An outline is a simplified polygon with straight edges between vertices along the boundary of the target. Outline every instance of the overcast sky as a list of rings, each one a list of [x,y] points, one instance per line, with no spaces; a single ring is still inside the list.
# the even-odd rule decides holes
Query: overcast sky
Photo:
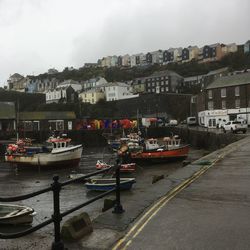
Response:
[[[45,72],[50,68],[55,68],[61,71],[67,66],[80,67],[86,62],[96,62],[100,58],[110,55],[119,55],[146,52],[173,47],[185,47],[191,45],[201,46],[218,42],[225,43],[235,42],[240,45],[250,39],[250,0],[244,0],[121,0],[0,0],[0,87],[4,84],[10,75],[17,72],[23,75],[32,74],[36,75]]]

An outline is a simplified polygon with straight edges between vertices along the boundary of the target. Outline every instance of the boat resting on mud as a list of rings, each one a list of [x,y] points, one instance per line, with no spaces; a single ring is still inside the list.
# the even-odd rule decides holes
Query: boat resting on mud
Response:
[[[148,162],[153,161],[158,162],[174,160],[183,159],[187,157],[188,155],[189,149],[189,145],[181,145],[181,141],[179,137],[178,136],[174,136],[172,137],[167,137],[163,138],[163,140],[162,144],[159,144],[157,139],[152,138],[144,141],[144,145],[140,147],[140,149],[136,151],[130,151],[129,154],[130,159],[134,162],[143,161]],[[128,154],[123,148],[123,155],[124,155]]]
[[[33,209],[29,207],[25,206],[16,205],[10,204],[0,204],[0,224],[8,224],[12,225],[23,224],[28,224],[32,223],[35,213]]]
[[[111,178],[103,179],[99,178],[101,179],[95,178],[97,179],[90,179],[85,185],[87,189],[95,191],[108,191],[114,189],[116,186],[116,178]],[[120,190],[130,190],[135,182],[135,178],[120,178]]]
[[[64,166],[73,167],[78,165],[82,154],[82,145],[74,145],[76,146],[70,144],[71,139],[62,137],[50,137],[47,141],[48,146],[36,146],[28,145],[24,142],[17,142],[16,144],[12,144],[8,145],[7,150],[5,156],[5,161],[14,164],[18,166],[28,166],[33,167],[31,166],[47,167]]]

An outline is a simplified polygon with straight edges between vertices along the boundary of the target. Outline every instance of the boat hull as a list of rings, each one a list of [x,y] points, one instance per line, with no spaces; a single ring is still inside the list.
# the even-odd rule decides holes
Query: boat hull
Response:
[[[98,191],[108,191],[116,188],[116,179],[114,178],[115,179],[93,179],[89,182],[85,183],[86,188],[89,190]],[[125,179],[121,178],[120,181],[120,190],[130,190],[135,182],[135,179],[133,178]],[[108,180],[109,183],[107,183],[107,180]]]
[[[11,163],[12,163],[18,166],[25,167],[39,166],[40,167],[66,167],[64,166],[72,167],[76,166],[79,164],[82,152],[82,145],[78,145],[73,147],[66,150],[61,151],[53,153],[54,152],[48,153],[39,153],[30,155],[26,154],[18,154],[6,155],[5,157],[5,161]]]
[[[33,222],[34,210],[31,208],[23,206],[13,205],[8,205],[0,204],[0,224],[16,225],[19,224],[29,224]]]
[[[164,161],[168,161],[182,159],[186,158],[188,155],[189,149],[189,145],[186,145],[175,149],[158,151],[154,150],[150,151],[146,151],[134,153],[131,153],[131,160],[134,161],[157,161],[161,162]]]

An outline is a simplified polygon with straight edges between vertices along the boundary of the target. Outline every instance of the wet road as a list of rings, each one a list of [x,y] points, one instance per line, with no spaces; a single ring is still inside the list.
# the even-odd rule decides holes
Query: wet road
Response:
[[[84,149],[82,158],[79,167],[77,168],[41,170],[35,169],[16,169],[4,162],[0,162],[0,196],[2,197],[17,196],[33,192],[48,187],[52,182],[53,175],[58,174],[60,178],[60,181],[68,180],[68,176],[73,171],[84,174],[96,171],[95,167],[96,161],[101,159],[112,164],[116,160],[116,155],[112,154],[105,148],[92,148],[90,149]],[[136,174],[132,174],[132,176],[136,177],[137,182],[132,191],[123,192],[122,199],[126,200],[131,195],[136,194],[136,192],[143,192],[144,188],[150,183],[152,183],[152,177],[156,175],[162,175],[166,176],[182,166],[182,161],[175,162],[160,164],[145,166],[146,167],[137,166]],[[99,193],[91,191],[87,191],[82,183],[77,183],[64,187],[61,193],[61,211],[64,211],[86,201]],[[22,204],[34,208],[37,214],[34,218],[33,226],[51,217],[53,210],[52,193],[50,192],[33,198],[18,202],[14,204]],[[103,206],[103,200],[99,200],[94,203],[89,205],[81,210],[87,212],[90,216],[92,220],[100,214]],[[204,156],[204,150],[199,150],[191,149],[189,155],[188,159],[192,161]],[[41,234],[45,234],[53,235],[53,225],[50,225],[38,231],[43,233],[38,235],[45,238],[47,237]],[[19,231],[24,228],[0,226],[0,232],[8,232]],[[78,211],[74,213],[80,213]]]

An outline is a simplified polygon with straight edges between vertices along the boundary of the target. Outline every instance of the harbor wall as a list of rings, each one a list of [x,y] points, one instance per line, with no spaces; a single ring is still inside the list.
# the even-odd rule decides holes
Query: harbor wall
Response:
[[[216,133],[216,130],[209,131],[205,129],[198,127],[186,127],[159,127],[145,128],[141,129],[142,136],[149,138],[157,138],[169,136],[173,135],[179,135],[182,140],[187,143],[194,147],[208,150],[213,151],[223,147],[244,137],[243,135],[234,134],[230,133]],[[103,147],[107,145],[107,141],[105,138],[109,133],[104,130],[81,130],[79,131],[67,131],[68,136],[70,137],[75,144],[82,144],[86,147]],[[40,131],[36,133],[32,132],[26,132],[25,137],[34,139],[38,143],[44,142],[48,137],[49,131]],[[7,140],[3,141],[2,142],[0,137],[0,154],[3,155],[5,151],[5,145],[12,142]],[[124,132],[120,129],[114,129],[112,132],[113,135],[120,135]],[[125,131],[126,134],[131,131]],[[13,139],[12,144],[14,141],[14,137]]]

